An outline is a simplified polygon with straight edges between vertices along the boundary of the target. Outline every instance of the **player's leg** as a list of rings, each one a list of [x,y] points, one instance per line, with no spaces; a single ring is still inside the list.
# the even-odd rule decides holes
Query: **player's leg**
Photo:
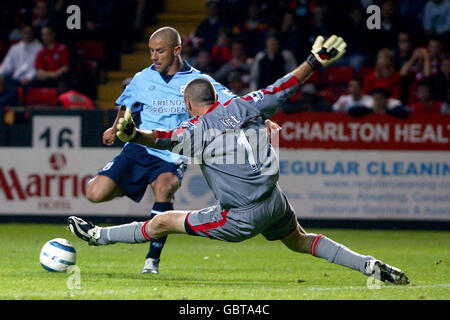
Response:
[[[152,182],[151,186],[154,192],[155,200],[150,217],[151,220],[157,215],[167,211],[173,210],[173,197],[175,193],[180,186],[180,184],[185,167],[179,166],[179,167],[161,160],[161,164],[162,170],[167,171],[162,173]],[[151,273],[155,274],[159,273],[159,267],[160,257],[167,238],[168,237],[161,237],[156,240],[151,242],[146,258],[142,273]]]
[[[380,280],[389,282],[395,284],[408,284],[409,281],[406,275],[400,270],[390,266],[370,256],[362,255],[351,250],[345,246],[330,239],[320,234],[315,234],[307,233],[297,222],[297,228],[287,236],[281,240],[288,248],[296,252],[305,253],[309,253],[314,256],[328,260],[329,262],[345,266],[358,271],[368,276],[374,275]]]
[[[68,217],[68,229],[75,235],[93,245],[107,245],[117,243],[141,243],[151,241],[173,233],[186,234],[185,223],[186,217],[189,211],[170,211],[156,216],[154,219],[141,222],[136,222],[115,226],[102,228],[94,225],[90,222],[87,222],[80,218],[74,216]]]
[[[88,200],[94,203],[98,203],[112,200],[116,197],[123,195],[123,191],[118,187],[114,180],[107,176],[101,175],[97,175],[90,183],[87,191],[86,196]]]

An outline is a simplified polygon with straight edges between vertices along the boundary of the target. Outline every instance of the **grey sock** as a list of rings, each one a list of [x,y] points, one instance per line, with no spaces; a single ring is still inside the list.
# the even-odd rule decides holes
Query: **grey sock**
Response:
[[[143,222],[134,222],[127,224],[111,227],[102,228],[100,232],[100,237],[98,243],[102,245],[116,243],[116,242],[125,243],[141,243],[151,241],[151,237],[145,229],[145,227],[148,221]]]
[[[366,271],[365,266],[367,261],[374,259],[373,257],[361,255],[349,249],[343,245],[336,242],[320,234],[315,236],[312,240],[310,244],[310,253],[317,257],[326,259],[330,262],[351,268],[359,271],[366,275],[370,275]]]

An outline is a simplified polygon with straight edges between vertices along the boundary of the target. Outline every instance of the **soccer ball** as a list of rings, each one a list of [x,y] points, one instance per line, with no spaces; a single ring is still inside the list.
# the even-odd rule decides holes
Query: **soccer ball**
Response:
[[[51,272],[65,272],[71,265],[75,265],[76,261],[76,251],[72,244],[68,240],[61,238],[57,238],[51,240],[44,244],[41,250],[40,255],[40,262],[44,269]]]

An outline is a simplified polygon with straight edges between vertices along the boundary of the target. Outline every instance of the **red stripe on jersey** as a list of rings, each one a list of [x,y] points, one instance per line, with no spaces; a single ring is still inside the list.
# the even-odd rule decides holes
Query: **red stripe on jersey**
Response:
[[[224,103],[223,106],[227,106],[233,99],[230,99]]]
[[[205,114],[206,114],[212,111],[218,106],[220,105],[220,102],[218,101],[212,105],[206,112]]]
[[[222,218],[221,220],[217,221],[210,222],[203,224],[195,226],[189,225],[192,229],[193,231],[197,231],[204,232],[207,234],[209,234],[205,231],[212,229],[222,226],[226,223],[227,213],[228,215],[229,210],[225,210],[221,212]]]
[[[164,139],[171,138],[171,137],[173,133],[173,131],[156,131],[156,138],[160,139]]]
[[[294,76],[293,75],[290,79],[285,82],[281,84],[277,87],[274,87],[272,91],[266,90],[267,89],[262,89],[262,92],[265,94],[273,94],[290,88],[298,84],[299,83],[298,79]]]

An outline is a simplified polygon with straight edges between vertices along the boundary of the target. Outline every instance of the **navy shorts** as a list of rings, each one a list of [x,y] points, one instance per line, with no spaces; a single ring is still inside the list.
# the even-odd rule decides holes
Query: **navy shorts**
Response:
[[[183,163],[179,164],[170,163],[148,153],[143,147],[130,143],[125,146],[120,154],[107,164],[98,174],[106,176],[110,178],[116,183],[126,196],[137,202],[141,200],[146,190],[148,185],[152,183],[161,173],[171,172],[175,174],[181,181],[187,166]]]

